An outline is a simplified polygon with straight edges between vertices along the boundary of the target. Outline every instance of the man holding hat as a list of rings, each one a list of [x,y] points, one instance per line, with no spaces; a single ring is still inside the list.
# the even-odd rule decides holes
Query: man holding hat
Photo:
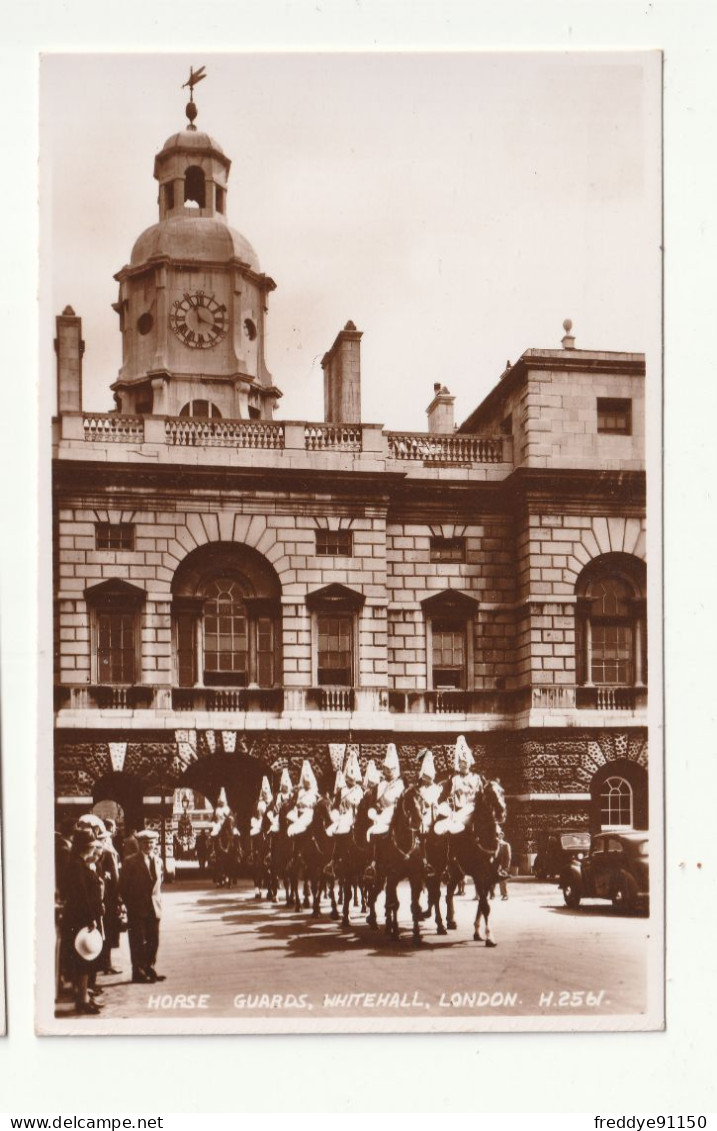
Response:
[[[154,970],[159,942],[159,928],[161,916],[161,896],[162,864],[155,852],[160,835],[153,830],[145,829],[135,834],[141,850],[124,862],[121,878],[121,894],[127,909],[129,942],[132,966],[132,982],[153,983],[165,979]]]
[[[98,1014],[101,1008],[92,998],[91,989],[97,970],[97,961],[102,949],[102,884],[95,865],[101,846],[92,827],[85,826],[74,831],[70,855],[64,873],[61,892],[63,903],[61,927],[62,933],[62,950],[67,962],[67,971],[73,982],[76,1013],[81,1014]]]

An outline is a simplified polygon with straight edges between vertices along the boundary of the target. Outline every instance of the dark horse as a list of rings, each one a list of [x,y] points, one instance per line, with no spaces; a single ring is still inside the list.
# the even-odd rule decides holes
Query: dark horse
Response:
[[[362,898],[362,910],[366,911],[366,888],[365,873],[371,859],[371,850],[366,838],[366,834],[371,822],[367,811],[376,804],[376,789],[374,785],[364,796],[358,806],[352,827],[348,833],[333,836],[334,850],[331,862],[331,870],[339,882],[342,911],[340,927],[345,928],[349,926],[349,907],[353,896],[354,906],[358,906],[357,891],[361,888]]]
[[[422,845],[423,803],[417,786],[410,786],[397,800],[387,833],[380,837],[376,845],[375,881],[370,885],[368,922],[371,926],[376,927],[375,902],[385,879],[386,891],[386,931],[394,940],[399,938],[398,912],[399,908],[398,885],[401,880],[408,879],[411,892],[411,911],[413,923],[413,944],[418,945],[421,940],[420,926],[423,916],[420,900],[426,876],[426,864]]]
[[[235,828],[234,819],[230,814],[223,818],[221,827],[218,833],[210,838],[211,849],[213,858],[213,879],[216,886],[233,886],[236,882],[238,875],[238,867],[242,857],[242,853],[239,841],[239,837],[235,835]]]
[[[453,898],[461,876],[466,873],[473,879],[478,900],[473,939],[481,942],[480,923],[482,917],[485,924],[485,947],[493,947],[497,945],[491,936],[489,924],[490,909],[489,892],[496,879],[497,870],[496,859],[499,842],[499,826],[503,825],[506,815],[505,797],[501,784],[497,781],[488,781],[477,795],[473,814],[464,832],[439,838],[449,841],[449,852],[447,898],[447,924],[449,929],[456,929]]]
[[[326,835],[326,830],[332,822],[330,801],[323,796],[315,806],[312,821],[306,829],[290,840],[294,847],[290,871],[291,881],[295,891],[295,910],[301,910],[301,900],[299,894],[300,882],[304,880],[304,907],[308,904],[306,886],[308,885],[311,895],[312,915],[317,918],[320,913],[320,903],[325,871],[332,858],[334,847],[332,838]],[[332,884],[328,887],[331,901],[331,918],[338,919],[338,913]]]

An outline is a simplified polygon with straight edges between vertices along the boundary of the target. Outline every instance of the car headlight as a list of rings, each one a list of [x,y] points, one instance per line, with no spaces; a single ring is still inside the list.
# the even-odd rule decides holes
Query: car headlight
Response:
[[[584,854],[583,852],[579,852],[576,854],[576,858],[579,862],[580,861],[584,858]]]

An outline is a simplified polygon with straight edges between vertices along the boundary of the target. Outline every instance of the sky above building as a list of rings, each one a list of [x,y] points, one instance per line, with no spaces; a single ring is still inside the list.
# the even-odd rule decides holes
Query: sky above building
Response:
[[[466,417],[525,348],[558,348],[564,319],[572,318],[578,348],[646,352],[659,364],[660,288],[660,59],[657,53],[483,54],[445,52],[434,54],[277,53],[232,55],[46,55],[42,61],[40,119],[41,247],[41,360],[44,379],[54,386],[54,317],[69,303],[83,320],[85,409],[108,411],[121,358],[114,273],[127,263],[137,235],[158,220],[153,160],[167,137],[184,127],[188,67],[205,64],[208,78],[196,87],[197,126],[216,139],[232,162],[227,208],[228,223],[248,238],[278,289],[270,298],[267,345],[268,366],[284,395],[277,416],[285,420],[323,419],[322,357],[349,318],[362,330],[362,418],[392,428],[424,430],[436,380],[456,396],[456,421]]]

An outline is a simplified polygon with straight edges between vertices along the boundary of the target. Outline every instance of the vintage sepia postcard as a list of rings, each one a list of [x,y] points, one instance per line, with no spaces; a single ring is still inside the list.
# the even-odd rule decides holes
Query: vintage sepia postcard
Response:
[[[53,476],[44,511],[53,572],[42,579],[41,634],[54,661],[40,670],[40,825],[40,867],[37,1031],[48,1034],[613,1030],[662,1028],[664,989],[660,462],[661,336],[661,57],[659,52],[439,54],[44,55],[41,65],[41,341],[43,408]]]

